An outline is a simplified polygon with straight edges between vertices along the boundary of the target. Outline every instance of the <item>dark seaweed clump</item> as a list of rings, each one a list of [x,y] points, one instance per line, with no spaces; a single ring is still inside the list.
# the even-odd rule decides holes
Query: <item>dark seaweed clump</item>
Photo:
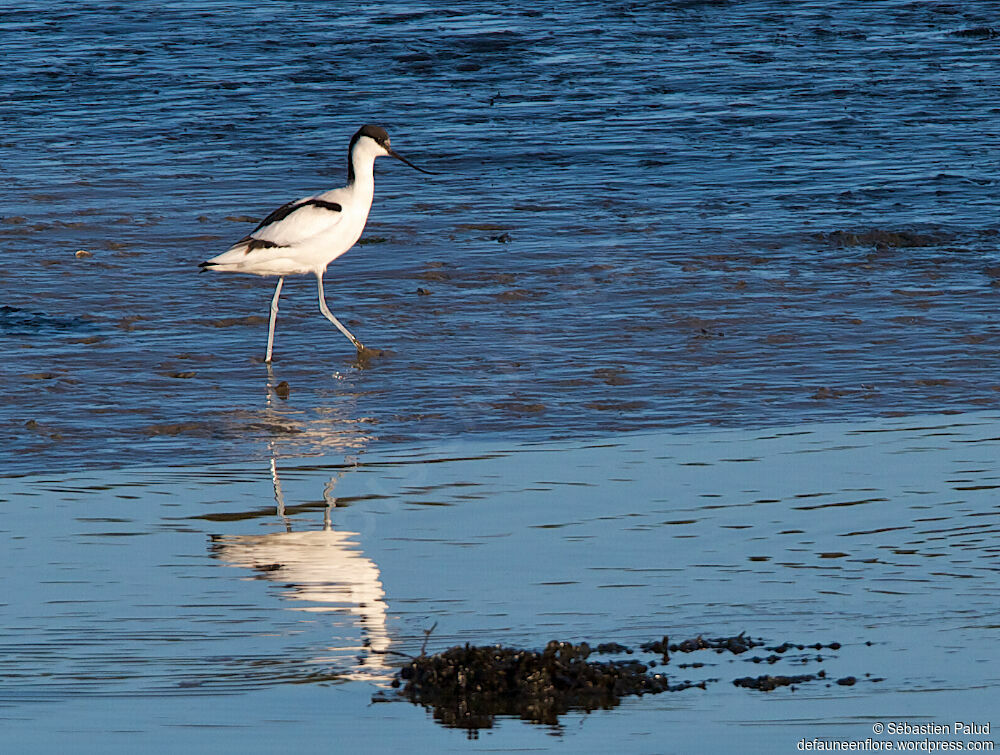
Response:
[[[661,640],[642,644],[640,649],[650,652],[661,653],[665,659],[669,659],[669,653],[689,653],[701,650],[713,650],[718,653],[729,652],[739,655],[753,648],[763,645],[762,640],[756,640],[742,633],[734,637],[712,638],[707,639],[701,636],[678,643],[671,643],[666,635]]]
[[[733,681],[734,686],[764,691],[770,691],[783,686],[791,686],[818,679],[825,678],[825,673],[821,671],[816,674],[810,674],[790,676],[784,675],[765,675],[757,677],[748,677],[738,678]]]
[[[733,681],[734,686],[768,692],[783,686],[788,686],[794,689],[794,685],[816,680],[827,679],[826,672],[821,670],[815,674],[810,674],[790,676],[782,675],[764,675],[756,677],[748,677],[738,678]],[[857,678],[853,676],[848,676],[836,680],[836,684],[842,686],[854,686],[857,682]],[[871,681],[881,681],[879,678]]]
[[[454,647],[442,653],[415,658],[401,669],[400,676],[406,683],[401,693],[412,702],[433,708],[435,718],[445,726],[471,729],[490,728],[496,716],[515,716],[537,723],[557,725],[559,716],[573,709],[587,711],[617,706],[622,697],[682,690],[695,686],[705,689],[705,682],[694,684],[687,682],[671,685],[664,674],[650,673],[647,664],[634,660],[589,661],[590,645],[551,641],[542,652],[498,646],[480,647],[468,645]]]
[[[659,669],[671,663],[671,654],[700,652],[738,657],[740,662],[773,664],[782,661],[799,664],[823,661],[823,657],[810,651],[840,651],[840,642],[792,643],[766,646],[764,640],[741,633],[737,636],[710,638],[701,636],[672,643],[668,637],[641,644],[638,649],[647,655],[644,661],[634,657],[590,661],[590,655],[632,656],[637,650],[613,641],[595,645],[551,641],[541,652],[500,646],[455,646],[439,654],[410,657],[392,686],[403,689],[391,696],[375,695],[373,703],[404,699],[433,710],[434,719],[446,727],[465,728],[473,738],[479,729],[492,727],[497,716],[515,716],[534,723],[558,725],[559,716],[571,710],[589,711],[616,707],[627,696],[683,691],[695,687],[705,690],[719,678],[670,682]],[[834,684],[823,669],[812,674],[759,676],[733,679],[735,686],[763,692],[818,681]],[[769,657],[744,657],[750,650],[762,647],[771,652]],[[707,665],[702,662],[675,664],[676,669],[698,669]],[[840,687],[853,686],[858,680],[852,676],[835,680]],[[883,681],[866,674],[866,682]],[[803,655],[789,651],[806,651]]]

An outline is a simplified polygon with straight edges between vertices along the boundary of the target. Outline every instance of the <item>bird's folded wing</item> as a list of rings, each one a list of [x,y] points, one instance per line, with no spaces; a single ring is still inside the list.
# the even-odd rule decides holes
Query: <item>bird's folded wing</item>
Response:
[[[322,233],[329,232],[343,217],[341,204],[310,197],[287,203],[267,216],[249,236],[254,239],[280,246],[288,246],[303,242]]]

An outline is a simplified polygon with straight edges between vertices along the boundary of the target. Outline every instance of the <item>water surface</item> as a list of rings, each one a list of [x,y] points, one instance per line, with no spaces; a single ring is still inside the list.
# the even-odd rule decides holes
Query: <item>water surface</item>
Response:
[[[0,738],[8,751],[321,749],[782,751],[813,735],[864,740],[878,721],[988,721],[995,707],[997,412],[997,44],[993,7],[980,3],[701,2],[423,5],[393,2],[348,9],[301,2],[165,2],[154,6],[42,2],[0,10],[0,176],[0,342],[5,398],[0,413],[0,548],[6,586],[0,607]],[[733,656],[666,673],[707,683],[706,689],[629,701],[612,711],[569,714],[555,730],[503,719],[472,742],[408,703],[372,704],[405,655],[465,642],[541,647],[551,639],[624,642],[746,631],[771,641],[842,643],[821,659],[798,651],[767,667]],[[379,162],[375,205],[362,243],[327,272],[330,308],[382,358],[359,364],[349,343],[319,315],[309,279],[286,284],[271,371],[261,365],[272,281],[195,272],[281,202],[343,183],[347,140],[363,122],[385,124],[396,149],[438,177]],[[733,677],[815,670],[857,685],[814,684],[762,694],[733,688]]]
[[[493,446],[468,442],[321,458],[282,459],[270,464],[130,468],[115,472],[9,478],[0,490],[6,599],[1,617],[5,660],[0,668],[0,729],[18,751],[30,742],[75,743],[83,732],[94,750],[148,744],[155,751],[184,740],[262,752],[278,741],[315,747],[332,737],[344,747],[383,750],[405,743],[418,750],[479,747],[406,702],[371,705],[405,655],[465,642],[540,647],[552,639],[637,644],[651,639],[750,634],[778,643],[841,643],[839,650],[789,652],[774,664],[752,663],[750,656],[676,656],[661,670],[674,680],[708,681],[707,688],[628,701],[614,711],[567,715],[556,730],[504,719],[479,735],[483,748],[596,750],[617,737],[630,752],[688,751],[703,739],[717,752],[745,739],[744,751],[790,750],[801,736],[869,738],[874,721],[989,721],[1000,679],[993,662],[997,604],[997,417],[986,413],[862,423],[796,425],[776,430],[619,434],[601,441]],[[745,676],[820,672],[831,680],[765,693],[736,689],[731,680]],[[846,675],[858,678],[851,688],[829,683]]]
[[[468,432],[532,439],[690,425],[760,426],[818,419],[995,406],[997,398],[996,249],[997,35],[987,5],[909,2],[857,3],[711,2],[524,4],[459,3],[443,10],[404,2],[340,10],[295,2],[216,2],[146,6],[36,3],[28,10],[0,10],[4,75],[0,81],[0,167],[6,188],[0,225],[0,342],[6,352],[2,463],[13,472],[166,459],[193,448],[205,461],[267,458],[267,442],[294,431],[292,419],[327,420],[334,435],[374,426],[382,442],[437,440]],[[279,203],[343,182],[347,141],[361,122],[385,123],[401,153],[442,175],[433,178],[380,162],[376,202],[363,243],[330,268],[330,306],[365,343],[392,352],[365,371],[354,366],[351,346],[318,313],[310,280],[289,281],[278,329],[275,372],[292,387],[281,423],[261,415],[269,280],[195,273],[198,262],[224,249]],[[298,438],[303,452],[330,450],[325,438]]]

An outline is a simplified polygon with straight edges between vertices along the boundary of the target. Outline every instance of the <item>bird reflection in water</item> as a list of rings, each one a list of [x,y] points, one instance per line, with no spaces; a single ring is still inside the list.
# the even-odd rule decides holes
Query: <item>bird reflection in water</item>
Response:
[[[277,517],[282,524],[282,531],[259,535],[216,536],[212,545],[214,555],[230,566],[256,570],[262,578],[283,585],[282,597],[296,603],[287,607],[293,610],[354,616],[361,626],[363,644],[329,647],[334,657],[314,659],[319,663],[327,662],[338,666],[349,654],[357,655],[358,664],[344,674],[345,678],[375,681],[389,681],[392,669],[384,661],[391,642],[387,630],[387,604],[378,566],[366,557],[357,541],[359,533],[334,530],[331,521],[331,511],[338,506],[333,489],[344,471],[337,472],[325,485],[323,493],[324,504],[322,528],[294,529],[301,519],[288,516],[276,460],[273,455],[270,462]]]

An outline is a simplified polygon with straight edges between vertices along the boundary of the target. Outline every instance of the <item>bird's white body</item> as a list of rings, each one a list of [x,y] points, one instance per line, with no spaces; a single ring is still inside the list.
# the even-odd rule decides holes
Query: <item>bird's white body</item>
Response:
[[[351,154],[354,180],[344,187],[304,197],[287,204],[298,207],[279,220],[263,224],[227,251],[207,261],[214,270],[272,276],[322,273],[331,262],[348,251],[358,241],[366,224],[374,196],[374,164],[376,157],[388,153],[371,139],[363,139],[357,144]],[[248,248],[254,240],[273,243],[277,246]],[[340,211],[333,210],[332,206],[340,206]]]
[[[266,363],[271,361],[274,330],[283,280],[285,275],[312,274],[317,278],[320,310],[361,352],[364,347],[327,309],[323,288],[323,274],[330,263],[353,247],[360,237],[367,221],[374,197],[374,164],[377,157],[390,155],[418,169],[391,149],[388,134],[380,127],[370,125],[362,127],[353,137],[349,149],[348,185],[288,202],[273,212],[255,229],[225,252],[202,263],[203,269],[279,277],[271,306]]]

